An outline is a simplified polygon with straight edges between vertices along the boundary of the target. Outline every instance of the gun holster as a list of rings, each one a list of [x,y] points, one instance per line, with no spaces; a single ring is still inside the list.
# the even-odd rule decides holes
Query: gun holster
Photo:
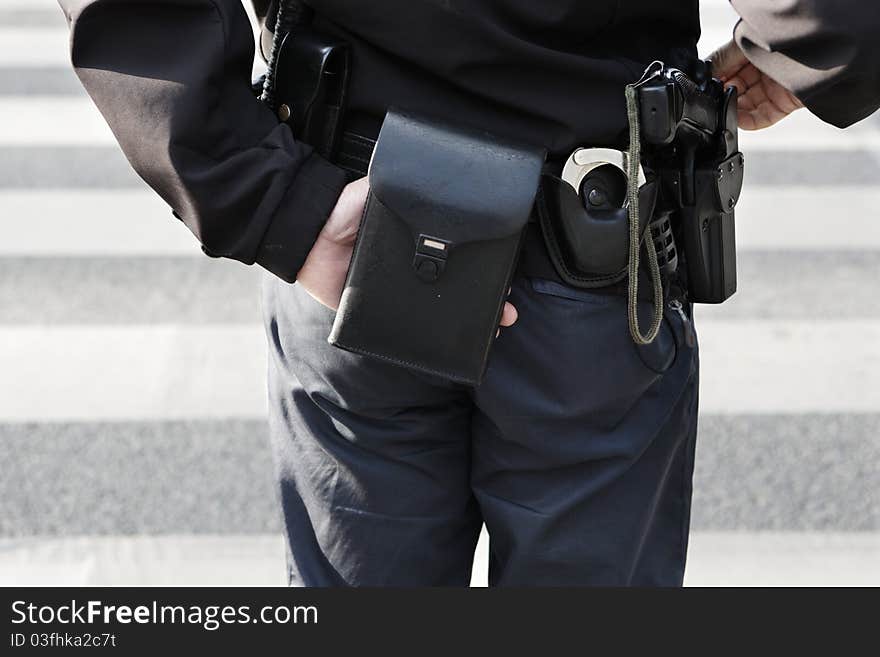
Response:
[[[744,155],[738,151],[736,91],[732,89],[726,94],[722,112],[721,125],[723,129],[722,146],[717,157],[697,169],[695,175],[695,198],[693,204],[682,207],[682,232],[688,268],[688,283],[692,302],[713,304],[722,303],[735,293],[737,286],[736,248],[735,237],[735,209],[742,191],[744,176]]]
[[[646,146],[648,159],[656,160],[655,171],[661,182],[660,207],[671,214],[676,225],[675,238],[680,241],[687,267],[687,280],[690,302],[712,304],[722,303],[736,292],[737,284],[735,229],[735,209],[743,187],[745,159],[738,146],[737,98],[735,89],[724,89],[721,83],[707,75],[700,85],[679,71],[655,62],[637,85],[639,96],[641,135]]]
[[[324,36],[308,27],[295,29],[286,35],[279,50],[276,64],[275,95],[279,120],[289,123],[296,139],[312,145],[319,154],[329,159],[335,155],[339,145],[342,123],[345,110],[350,64],[350,47],[344,42]]]

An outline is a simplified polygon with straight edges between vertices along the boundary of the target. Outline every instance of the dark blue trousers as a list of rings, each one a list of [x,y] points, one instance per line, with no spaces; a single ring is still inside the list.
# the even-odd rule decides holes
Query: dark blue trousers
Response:
[[[696,341],[685,339],[688,318],[668,307],[662,332],[653,346],[636,347],[628,334],[625,299],[576,289],[543,279],[517,278],[511,297],[519,312],[518,324],[502,332],[493,349],[487,378],[476,390],[339,350],[326,342],[334,314],[299,289],[267,276],[264,288],[264,309],[269,342],[269,395],[271,433],[286,532],[290,584],[301,586],[466,586],[469,582],[475,545],[483,522],[490,536],[490,584],[504,586],[681,585],[687,549],[698,397]]]

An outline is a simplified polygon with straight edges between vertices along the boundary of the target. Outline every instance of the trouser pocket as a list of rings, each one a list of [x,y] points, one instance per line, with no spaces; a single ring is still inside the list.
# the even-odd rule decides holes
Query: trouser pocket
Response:
[[[530,283],[532,290],[539,294],[557,298],[560,304],[569,304],[573,313],[582,305],[580,315],[586,323],[584,328],[588,330],[590,321],[620,323],[620,329],[629,345],[643,365],[654,374],[664,374],[675,362],[680,342],[679,334],[684,335],[684,326],[678,326],[686,316],[677,312],[669,302],[664,310],[664,316],[660,331],[656,339],[650,345],[638,345],[633,342],[628,333],[626,303],[626,298],[621,295],[586,289],[577,288],[554,281],[545,279],[531,278]],[[653,308],[649,302],[639,302],[639,314],[643,323],[652,316]]]

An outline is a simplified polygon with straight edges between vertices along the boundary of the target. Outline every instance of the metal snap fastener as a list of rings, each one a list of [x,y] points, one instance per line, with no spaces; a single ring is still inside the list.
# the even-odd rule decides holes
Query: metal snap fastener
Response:
[[[416,265],[416,270],[419,277],[423,280],[428,282],[432,282],[438,279],[440,274],[440,268],[437,262],[427,258],[421,258]]]

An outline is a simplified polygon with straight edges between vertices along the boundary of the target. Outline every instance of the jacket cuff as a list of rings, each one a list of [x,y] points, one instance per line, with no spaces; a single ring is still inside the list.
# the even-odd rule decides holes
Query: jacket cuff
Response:
[[[809,111],[823,121],[840,128],[845,128],[867,116],[851,103],[841,102],[838,95],[827,94],[827,89],[834,85],[845,86],[846,82],[841,76],[817,75],[815,71],[785,53],[773,50],[769,47],[762,45],[759,38],[753,37],[749,25],[740,18],[734,29],[734,39],[748,60],[757,68],[780,84],[800,100]]]
[[[284,196],[264,237],[256,257],[257,263],[286,282],[293,283],[307,256],[334,207],[347,181],[347,173],[313,152],[301,166]]]

